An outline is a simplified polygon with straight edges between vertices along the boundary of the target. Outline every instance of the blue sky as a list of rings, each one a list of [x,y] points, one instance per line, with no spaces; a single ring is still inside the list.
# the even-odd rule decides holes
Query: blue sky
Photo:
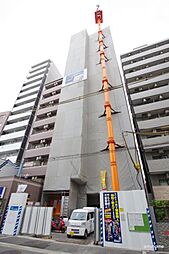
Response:
[[[0,54],[1,58],[0,65],[1,80],[0,85],[1,90],[0,95],[0,111],[11,110],[15,100],[29,70],[30,66],[46,59],[51,59],[64,76],[64,69],[68,52],[71,35],[80,31],[86,28],[89,34],[93,33],[97,31],[97,27],[94,22],[94,11],[99,3],[104,15],[104,22],[102,27],[110,26],[118,60],[120,59],[120,55],[131,50],[136,47],[146,44],[150,44],[156,42],[169,38],[168,32],[169,18],[169,0],[101,0],[97,1],[91,0],[7,0],[0,0],[0,31],[1,35],[0,46]]]

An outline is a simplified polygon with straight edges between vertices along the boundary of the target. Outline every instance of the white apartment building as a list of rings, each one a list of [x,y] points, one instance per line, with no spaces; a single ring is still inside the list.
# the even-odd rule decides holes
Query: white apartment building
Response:
[[[169,39],[152,44],[137,48],[130,52],[122,55],[121,59],[125,82],[126,87],[133,116],[136,132],[141,132],[137,135],[141,138],[148,167],[148,172],[146,172],[150,177],[154,192],[155,199],[160,199],[169,200]]]

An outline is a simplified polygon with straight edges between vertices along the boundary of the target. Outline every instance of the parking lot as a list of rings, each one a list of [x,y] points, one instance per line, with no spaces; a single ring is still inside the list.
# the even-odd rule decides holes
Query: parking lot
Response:
[[[83,239],[82,237],[74,237],[76,236],[69,238],[67,238],[67,236],[66,232],[64,233],[56,232],[52,232],[52,239],[57,241],[60,242],[72,243],[77,244],[82,244],[86,245],[91,244],[94,242],[94,235],[93,233],[88,236],[87,239]]]

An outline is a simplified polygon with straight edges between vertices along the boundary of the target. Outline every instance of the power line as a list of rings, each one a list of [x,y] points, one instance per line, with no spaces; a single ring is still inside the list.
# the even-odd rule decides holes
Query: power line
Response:
[[[165,131],[155,132],[140,132],[128,131],[124,131],[124,133],[137,134],[141,135],[142,136],[153,135],[151,136],[162,135],[168,134],[169,136],[169,131],[165,130],[167,131],[163,130]]]
[[[63,101],[58,103],[58,105],[60,105],[64,104],[69,103],[80,100],[93,96],[98,95],[104,93],[104,89],[102,90],[96,91],[91,93],[85,94],[81,96],[79,96],[66,100]],[[122,85],[119,85],[115,86],[109,87],[109,91],[115,90],[123,87]]]

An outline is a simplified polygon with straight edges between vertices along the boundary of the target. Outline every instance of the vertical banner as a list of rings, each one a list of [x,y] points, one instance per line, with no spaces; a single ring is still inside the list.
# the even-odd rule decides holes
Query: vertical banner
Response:
[[[106,183],[106,170],[101,170],[100,173],[101,189],[104,190],[108,189],[107,188]]]
[[[120,222],[119,206],[118,199],[118,193],[116,192],[106,192],[104,193],[103,194],[104,213],[105,232],[105,241],[117,243],[122,243],[121,225]]]

